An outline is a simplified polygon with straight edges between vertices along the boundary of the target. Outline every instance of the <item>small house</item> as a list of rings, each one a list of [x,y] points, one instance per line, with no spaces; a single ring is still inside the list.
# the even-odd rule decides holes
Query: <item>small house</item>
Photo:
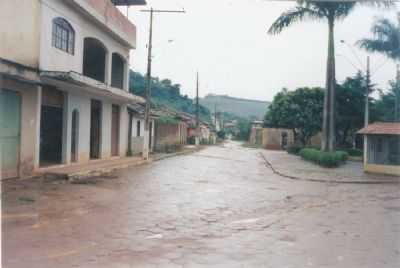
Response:
[[[400,123],[373,123],[357,132],[364,136],[364,171],[367,172],[391,175],[396,175],[400,176]]]
[[[150,117],[149,126],[149,130],[146,134],[145,127],[145,105],[139,104],[129,104],[128,107],[129,120],[128,135],[128,155],[139,155],[143,153],[144,145],[145,135],[149,135],[148,142],[148,148],[149,152],[153,152],[155,135],[155,121],[154,123],[155,118],[151,110]]]
[[[159,152],[167,152],[171,150],[176,150],[183,146],[187,144],[187,130],[188,126],[187,124],[178,113],[167,109],[163,107],[159,107],[153,111],[155,117],[154,142],[154,151]]]
[[[262,125],[258,125],[253,123],[251,128],[249,140],[250,144],[262,146],[263,148],[273,150],[285,150],[289,146],[293,144],[294,142],[293,132],[289,129],[277,128],[263,128]]]

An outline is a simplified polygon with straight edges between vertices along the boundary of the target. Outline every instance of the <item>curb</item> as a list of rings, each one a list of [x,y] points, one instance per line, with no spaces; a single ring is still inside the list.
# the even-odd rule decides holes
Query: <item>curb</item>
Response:
[[[264,154],[260,152],[259,154],[264,161],[267,167],[269,167],[273,172],[273,173],[285,178],[293,180],[312,182],[325,183],[347,184],[399,184],[400,180],[372,180],[368,181],[360,180],[332,180],[314,179],[299,177],[288,175],[278,171],[273,166],[266,158]]]
[[[150,160],[153,162],[155,162],[170,158],[178,156],[185,155],[200,151],[205,148],[200,148],[190,149],[179,152],[168,154],[163,155],[161,156],[155,157]]]
[[[191,150],[191,149],[180,152],[165,155],[153,158],[149,158],[148,160],[143,160],[133,163],[116,166],[109,168],[105,168],[97,170],[84,174],[80,174],[76,176],[72,176],[67,178],[68,181],[71,182],[97,177],[108,174],[115,171],[133,167],[147,165],[152,163],[158,161],[176,156],[189,154],[198,151],[199,151],[203,148],[198,148]]]

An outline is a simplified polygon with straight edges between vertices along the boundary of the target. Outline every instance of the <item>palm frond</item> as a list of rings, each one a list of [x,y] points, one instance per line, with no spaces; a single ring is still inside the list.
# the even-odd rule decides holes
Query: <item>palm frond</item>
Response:
[[[371,39],[365,38],[358,41],[357,44],[359,47],[364,49],[369,52],[376,52],[385,53],[389,48],[390,50],[390,44],[387,42],[382,40],[376,39]]]
[[[306,20],[320,20],[324,18],[323,14],[319,12],[306,7],[301,6],[297,6],[297,7],[291,9],[281,14],[281,15],[271,26],[268,31],[269,34],[276,34],[280,33],[283,29],[288,27],[294,23]]]
[[[366,38],[356,42],[359,47],[364,49],[369,52],[376,52],[381,53],[392,59],[396,60],[400,60],[400,22],[398,26],[397,26],[389,20],[384,18],[376,20],[371,28],[371,31],[373,35],[373,38]]]
[[[389,20],[385,18],[381,19],[379,19],[375,21],[375,22],[371,28],[371,32],[376,36],[389,36],[393,34],[396,30],[396,25]]]
[[[396,2],[399,2],[396,0],[374,0],[376,1],[370,0],[359,0],[358,3],[364,5],[374,7],[383,8],[385,9],[392,8],[396,7]]]

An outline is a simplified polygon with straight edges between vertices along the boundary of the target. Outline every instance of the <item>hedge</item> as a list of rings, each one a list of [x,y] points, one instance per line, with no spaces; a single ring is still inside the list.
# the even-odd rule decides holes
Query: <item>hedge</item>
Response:
[[[306,148],[301,150],[299,154],[303,159],[314,162],[315,163],[325,167],[336,167],[340,165],[342,163],[346,162],[348,158],[348,153],[343,151],[329,152],[322,152],[319,150],[310,148]]]
[[[349,149],[346,149],[346,151],[350,156],[354,156],[359,157],[363,156],[363,150],[358,149],[354,149],[353,148]]]
[[[305,147],[298,145],[290,145],[289,147],[288,145],[287,152],[290,154],[299,155],[300,151]]]

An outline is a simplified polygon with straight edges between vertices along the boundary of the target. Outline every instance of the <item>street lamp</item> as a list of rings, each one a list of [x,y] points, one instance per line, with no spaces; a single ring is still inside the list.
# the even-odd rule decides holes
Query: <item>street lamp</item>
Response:
[[[369,97],[371,89],[371,81],[370,62],[370,58],[371,57],[367,56],[367,64],[365,74],[364,73],[362,69],[364,69],[362,67],[358,69],[346,56],[342,55],[339,56],[343,56],[346,59],[357,69],[364,75],[365,75],[365,79],[364,83],[366,91],[365,98],[365,110],[364,114],[365,116],[364,121],[364,125],[368,127],[369,121]],[[363,65],[360,59],[357,55],[353,49],[345,40],[341,40],[340,42],[348,47],[351,51],[360,64]]]

